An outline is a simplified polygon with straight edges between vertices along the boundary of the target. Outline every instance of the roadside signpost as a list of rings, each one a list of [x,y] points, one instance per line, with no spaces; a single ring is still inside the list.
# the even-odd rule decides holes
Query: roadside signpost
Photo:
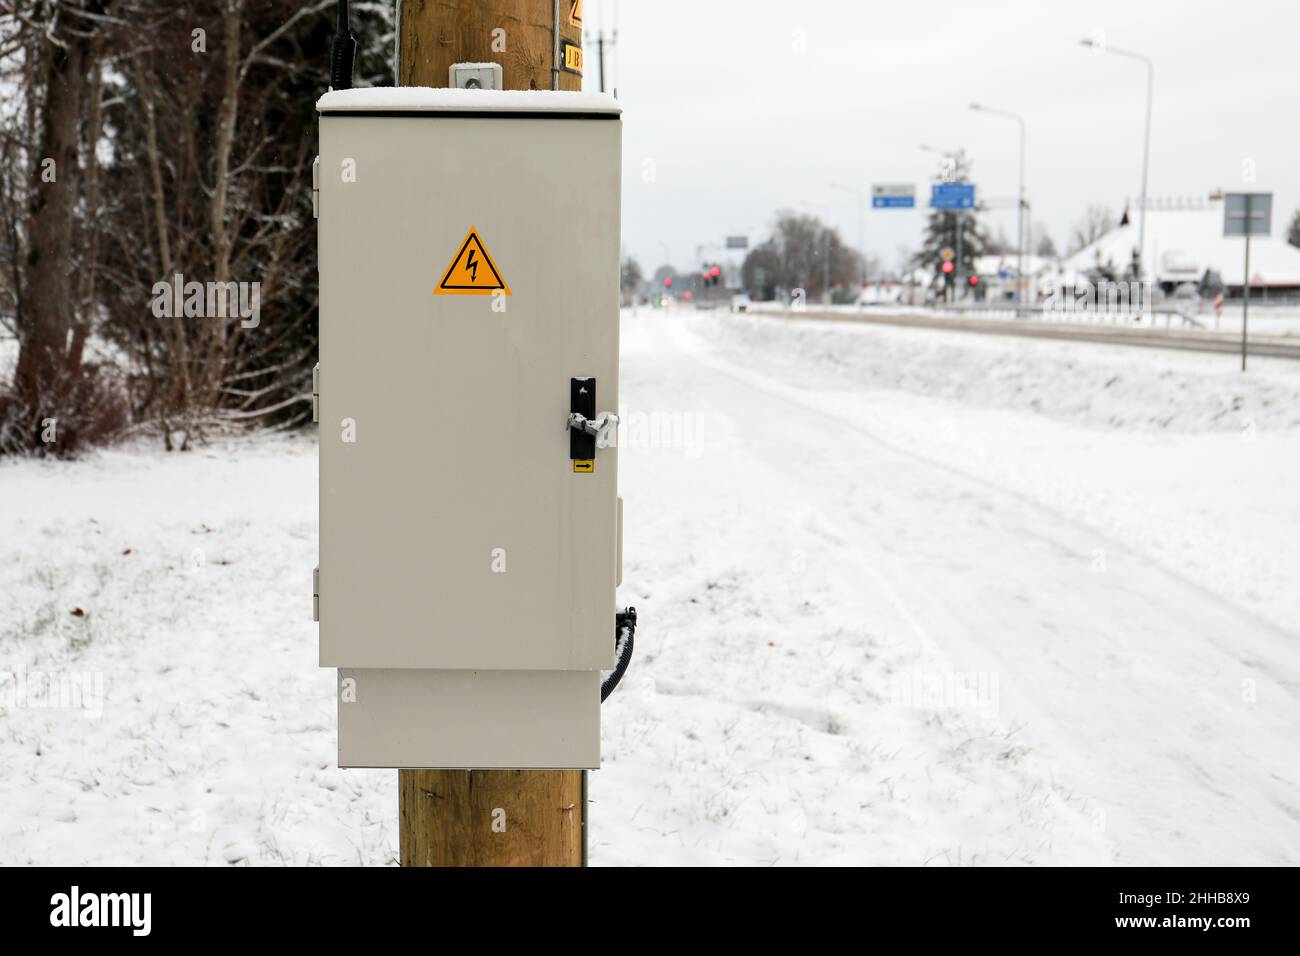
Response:
[[[1243,315],[1241,345],[1241,367],[1244,372],[1247,366],[1248,312],[1250,293],[1250,242],[1252,236],[1269,236],[1271,229],[1272,193],[1227,193],[1225,199],[1224,237],[1245,236],[1245,252],[1242,289],[1243,299]]]
[[[962,251],[962,219],[959,212],[975,208],[975,187],[973,183],[955,182],[941,182],[931,184],[930,208],[950,212],[955,222],[956,242],[957,246],[956,257],[958,267],[964,267],[965,261]],[[963,268],[958,273],[957,277],[960,281]],[[945,271],[951,274],[952,270],[948,269],[945,262]],[[948,294],[954,294],[951,285]]]
[[[975,184],[955,182],[932,183],[930,207],[934,209],[947,210],[954,210],[973,209],[975,205]]]
[[[915,187],[911,184],[878,184],[872,186],[872,208],[915,208]]]

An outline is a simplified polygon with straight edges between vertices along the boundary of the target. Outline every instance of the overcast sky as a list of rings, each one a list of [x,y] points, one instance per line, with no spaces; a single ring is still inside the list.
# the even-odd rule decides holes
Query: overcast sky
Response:
[[[1145,54],[1156,63],[1149,195],[1202,197],[1215,188],[1276,191],[1275,235],[1300,201],[1300,5],[1289,0],[1099,0],[1095,2],[799,0],[586,0],[587,31],[617,22],[619,41],[609,67],[625,111],[623,233],[627,249],[649,271],[663,263],[665,243],[677,268],[694,268],[696,246],[738,231],[760,241],[779,207],[802,209],[829,219],[857,244],[857,199],[830,186],[834,181],[869,193],[871,183],[912,182],[926,199],[937,160],[917,147],[966,148],[982,198],[1013,198],[1018,184],[1016,123],[970,111],[972,100],[1023,115],[1028,127],[1027,191],[1037,219],[1061,246],[1089,201],[1106,202],[1117,212],[1140,192],[1146,70],[1140,62],[1087,50],[1078,41],[1086,35]],[[890,268],[919,238],[924,212],[866,210],[866,246]],[[988,214],[989,225],[1015,235],[1014,210]],[[586,83],[591,90],[596,78],[596,44],[588,39]],[[1251,160],[1257,181],[1242,181]]]

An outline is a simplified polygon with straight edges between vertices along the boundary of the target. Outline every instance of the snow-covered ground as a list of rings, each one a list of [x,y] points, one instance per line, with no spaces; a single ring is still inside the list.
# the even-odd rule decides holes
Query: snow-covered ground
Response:
[[[591,775],[593,864],[684,863],[1300,863],[1300,634],[1300,497],[1300,365],[1259,360],[1243,378],[1228,357],[801,320],[643,311],[625,315],[621,477],[626,529],[623,603],[641,610],[637,656],[623,686],[604,708],[604,767]],[[0,462],[0,679],[0,862],[388,863],[396,858],[396,773],[334,768],[333,676],[317,669],[309,586],[316,548],[315,444],[307,439],[267,438],[170,456],[151,450],[101,452],[79,462]],[[88,706],[41,707],[47,682]],[[18,676],[32,694],[5,699]]]

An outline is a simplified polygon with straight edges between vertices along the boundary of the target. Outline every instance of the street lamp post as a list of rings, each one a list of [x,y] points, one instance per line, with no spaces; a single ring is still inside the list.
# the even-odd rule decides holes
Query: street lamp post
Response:
[[[1015,301],[1018,305],[1022,303],[1021,288],[1028,289],[1024,271],[1025,247],[1025,226],[1026,206],[1025,181],[1026,145],[1026,127],[1023,118],[1014,113],[973,103],[969,106],[973,111],[982,112],[1014,120],[1019,124],[1020,135],[1019,187],[1017,207],[1018,211],[1017,220],[1018,237],[1017,242],[1017,279]]]
[[[859,234],[860,281],[859,296],[867,281],[865,243],[865,198],[863,192],[855,188],[832,182],[831,188],[856,195],[858,204]]]
[[[1147,91],[1146,114],[1139,216],[1139,240],[1138,244],[1139,264],[1139,280],[1146,283],[1147,267],[1147,257],[1145,247],[1145,216],[1147,204],[1147,196],[1154,68],[1153,62],[1143,54],[1114,47],[1090,38],[1084,38],[1080,41],[1083,46],[1139,61],[1145,64],[1147,72]]]

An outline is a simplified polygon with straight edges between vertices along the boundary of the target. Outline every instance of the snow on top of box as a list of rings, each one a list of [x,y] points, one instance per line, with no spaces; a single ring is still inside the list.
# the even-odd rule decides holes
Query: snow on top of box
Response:
[[[540,112],[621,114],[621,107],[613,97],[606,94],[562,91],[492,91],[488,90],[417,87],[379,87],[332,91],[323,95],[316,104],[319,113],[381,112]]]

